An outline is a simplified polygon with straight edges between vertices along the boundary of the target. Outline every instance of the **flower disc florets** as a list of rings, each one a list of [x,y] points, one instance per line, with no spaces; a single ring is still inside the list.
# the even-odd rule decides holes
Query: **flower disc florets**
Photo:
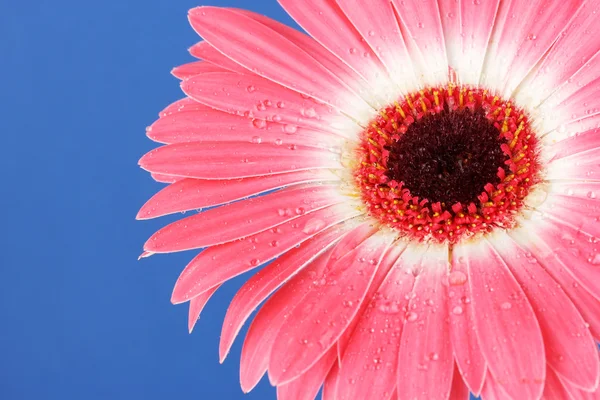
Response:
[[[527,115],[515,105],[479,88],[459,87],[451,84],[447,87],[428,89],[412,94],[382,110],[363,132],[357,153],[360,163],[355,172],[356,181],[369,214],[408,237],[422,241],[445,242],[456,242],[463,238],[490,231],[496,227],[511,228],[515,223],[515,217],[524,206],[524,200],[533,186],[540,181],[537,139],[531,128]]]

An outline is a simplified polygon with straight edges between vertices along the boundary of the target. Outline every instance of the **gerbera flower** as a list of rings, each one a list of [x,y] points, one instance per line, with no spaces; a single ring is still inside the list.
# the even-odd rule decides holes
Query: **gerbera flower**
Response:
[[[227,279],[258,269],[232,300],[223,327],[219,356],[224,359],[243,324],[263,302],[245,337],[241,360],[241,386],[249,392],[267,371],[280,399],[314,399],[322,385],[324,399],[467,399],[469,392],[487,399],[581,399],[596,396],[600,373],[596,340],[600,339],[600,200],[600,95],[600,0],[567,0],[279,0],[283,7],[311,37],[258,14],[236,9],[201,7],[189,11],[190,23],[203,39],[190,50],[200,60],[174,69],[187,97],[167,107],[148,131],[148,137],[165,145],[146,154],[139,162],[158,181],[171,183],[140,209],[139,219],[208,208],[171,224],[154,234],[144,246],[145,255],[205,248],[183,271],[173,291],[172,303],[189,302],[190,331],[209,298]]]

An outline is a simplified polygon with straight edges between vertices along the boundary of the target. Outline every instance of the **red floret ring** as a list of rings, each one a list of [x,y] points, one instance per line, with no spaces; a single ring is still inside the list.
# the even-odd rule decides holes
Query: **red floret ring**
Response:
[[[479,88],[459,87],[451,84],[446,87],[432,88],[412,94],[382,110],[363,132],[357,152],[359,163],[354,175],[369,214],[384,224],[401,232],[403,236],[425,242],[456,242],[467,237],[489,232],[497,227],[510,228],[515,225],[515,218],[524,206],[524,200],[534,185],[540,181],[540,169],[537,140],[526,114],[512,103]]]

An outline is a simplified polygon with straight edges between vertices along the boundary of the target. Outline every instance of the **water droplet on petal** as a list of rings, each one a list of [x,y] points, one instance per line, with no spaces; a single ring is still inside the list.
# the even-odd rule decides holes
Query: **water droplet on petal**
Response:
[[[284,126],[284,132],[291,135],[296,133],[298,129],[298,127],[294,125],[290,124]]]
[[[461,271],[452,271],[449,275],[448,280],[450,285],[453,286],[459,286],[464,285],[467,280],[467,276]]]
[[[593,265],[600,265],[600,254],[596,254],[595,256],[589,259],[590,263]]]
[[[258,259],[252,259],[250,262],[251,265],[254,266],[258,266],[260,264],[260,260]]]
[[[260,129],[265,129],[267,125],[267,122],[263,120],[258,119],[254,119],[253,121],[252,119],[252,124],[255,128]]]

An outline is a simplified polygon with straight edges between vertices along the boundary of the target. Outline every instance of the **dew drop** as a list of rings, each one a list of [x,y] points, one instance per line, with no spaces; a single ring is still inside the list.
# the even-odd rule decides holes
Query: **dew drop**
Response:
[[[508,310],[512,308],[512,304],[509,302],[505,302],[501,304],[501,308],[504,310]]]
[[[417,320],[418,316],[415,312],[409,312],[406,317],[406,320],[410,322],[413,322]]]
[[[596,254],[594,257],[589,259],[589,262],[593,265],[600,265],[600,254]]]
[[[253,138],[252,136],[251,142],[255,144],[260,144],[262,142],[262,138],[258,136],[254,136]]]
[[[252,93],[256,91],[256,87],[252,85],[251,85],[247,87],[247,91],[250,93]]]
[[[284,132],[290,135],[294,134],[297,132],[298,128],[297,126],[290,124],[284,126]]]
[[[454,315],[462,315],[464,311],[462,307],[460,306],[455,306],[452,311]]]
[[[316,118],[317,116],[317,114],[314,108],[309,108],[304,110],[303,111],[303,115],[307,117],[308,118]]]
[[[252,124],[255,128],[260,129],[265,129],[267,125],[267,122],[263,120],[258,119],[254,119],[253,121],[252,119]]]
[[[450,285],[453,286],[459,286],[464,285],[467,280],[467,278],[466,274],[461,271],[452,271],[449,275],[448,280]]]

